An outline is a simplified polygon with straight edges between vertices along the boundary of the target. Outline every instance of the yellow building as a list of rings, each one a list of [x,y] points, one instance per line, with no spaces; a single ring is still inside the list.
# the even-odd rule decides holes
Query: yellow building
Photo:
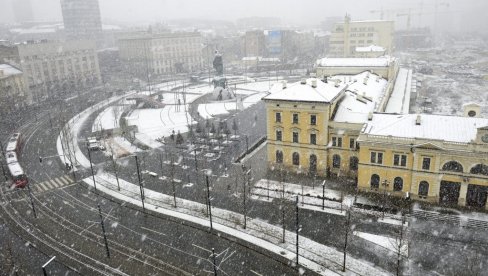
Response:
[[[328,56],[333,57],[353,57],[357,54],[356,49],[358,47],[367,47],[371,45],[376,45],[384,48],[386,54],[391,54],[393,50],[394,22],[392,21],[377,20],[357,21],[351,21],[350,16],[346,15],[344,22],[336,23],[332,31],[329,42],[329,51]]]
[[[358,139],[360,145],[358,187],[364,191],[386,191],[395,195],[404,196],[408,194],[415,199],[446,204],[458,204],[462,206],[486,207],[488,187],[488,119],[480,118],[421,114],[423,115],[374,114],[364,127]]]
[[[314,78],[291,84],[284,83],[282,87],[272,89],[272,93],[264,98],[267,114],[267,147],[268,163],[270,167],[283,166],[291,172],[324,175],[330,174],[356,176],[358,166],[358,148],[356,144],[356,140],[364,124],[373,112],[384,109],[387,102],[383,100],[388,94],[389,89],[392,85],[387,80],[369,72],[364,72],[356,75],[342,75],[320,80]]]

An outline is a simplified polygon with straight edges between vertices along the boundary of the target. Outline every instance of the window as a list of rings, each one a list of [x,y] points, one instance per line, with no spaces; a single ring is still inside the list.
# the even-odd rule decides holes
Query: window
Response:
[[[380,179],[379,175],[375,174],[374,173],[371,177],[370,183],[371,189],[379,189]]]
[[[310,124],[312,125],[316,125],[316,119],[317,121],[316,115],[311,115],[310,118]]]
[[[371,163],[376,164],[382,164],[383,154],[384,153],[378,152],[371,152],[371,160],[370,158]]]
[[[334,156],[333,154],[333,161],[332,159],[333,163],[332,161],[333,168],[340,168],[341,160],[341,159],[340,155],[335,154]]]
[[[281,123],[281,113],[280,112],[276,112],[275,115],[275,120],[277,123]]]
[[[394,183],[393,190],[396,191],[402,191],[403,189],[403,179],[401,177],[397,177],[394,179]]]
[[[276,140],[278,141],[282,141],[282,131],[280,130],[276,130]]]
[[[483,164],[478,164],[471,168],[470,173],[472,174],[476,174],[487,175],[488,177],[488,166]]]
[[[350,138],[349,143],[349,148],[351,149],[355,149],[356,147],[356,145],[355,138]]]
[[[422,165],[422,169],[425,170],[430,170],[430,168],[431,158],[427,157],[424,157],[423,160]]]
[[[294,113],[296,114],[293,114],[293,119],[292,123],[294,124],[298,124],[298,114]]]
[[[299,142],[298,139],[298,132],[293,132],[293,143],[298,143]]]
[[[279,150],[277,150],[276,153],[276,163],[283,163],[283,152]]]
[[[463,166],[459,163],[455,161],[450,161],[446,163],[445,163],[442,168],[442,171],[446,171],[459,172],[463,173]]]
[[[332,146],[337,147],[342,147],[342,137],[332,137]]]
[[[310,134],[310,144],[315,145],[316,145],[316,134]]]
[[[423,198],[427,197],[429,188],[429,183],[425,181],[421,181],[419,184],[419,186],[418,195]]]
[[[295,151],[292,155],[292,159],[293,165],[297,165],[297,167],[300,163],[299,158],[299,154],[296,152]]]
[[[354,156],[352,157],[350,157],[349,164],[350,170],[353,171],[357,171],[358,169],[358,158]]]
[[[406,167],[407,156],[402,154],[394,154],[394,158],[393,165],[395,166],[399,166]]]

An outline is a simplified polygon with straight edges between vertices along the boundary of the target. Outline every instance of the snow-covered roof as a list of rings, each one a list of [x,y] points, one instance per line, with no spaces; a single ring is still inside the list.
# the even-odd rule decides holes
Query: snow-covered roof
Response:
[[[4,77],[8,77],[9,76],[22,74],[22,71],[10,65],[6,64],[0,64],[0,71],[2,71]],[[0,74],[0,77],[2,77],[2,74]]]
[[[328,57],[317,60],[317,65],[320,67],[388,67],[395,59],[389,56],[383,56],[376,58],[330,58]]]
[[[394,88],[390,97],[387,104],[385,111],[389,113],[408,114],[410,105],[410,96],[412,89],[412,69],[400,68],[396,78]]]
[[[361,47],[356,47],[355,50],[357,52],[383,52],[387,50],[383,47],[375,45],[369,45],[371,46]]]
[[[341,79],[344,83],[348,84],[348,87],[344,97],[340,103],[333,119],[333,121],[339,122],[358,123],[363,123],[367,122],[369,112],[375,112],[379,103],[384,96],[386,87],[388,83],[386,79],[384,79],[377,75],[369,72],[364,72],[356,75],[344,76],[335,76],[331,79]]]
[[[335,85],[335,83],[331,81],[327,83],[321,82],[323,81],[313,78],[308,78],[305,83],[299,82],[288,84],[286,88],[277,91],[263,98],[263,100],[277,100],[302,102],[316,102],[329,103],[337,97],[347,86],[346,84],[342,83]],[[313,82],[316,83],[316,87],[311,86]]]
[[[372,120],[367,122],[362,132],[366,134],[373,135],[423,139],[432,140],[441,140],[450,142],[469,143],[476,138],[478,128],[484,127],[488,126],[488,119],[482,118],[463,117],[455,116],[442,115],[420,114],[420,124],[416,125],[417,114],[411,114],[398,115],[392,114],[374,114]]]

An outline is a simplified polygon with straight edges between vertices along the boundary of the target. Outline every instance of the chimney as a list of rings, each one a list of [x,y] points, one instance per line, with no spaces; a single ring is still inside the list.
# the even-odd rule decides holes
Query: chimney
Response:
[[[324,74],[323,81],[324,83],[328,83],[328,77],[325,75]]]
[[[417,114],[416,119],[416,125],[421,125],[421,115],[419,114]]]
[[[282,89],[286,89],[287,87],[287,81],[285,80],[283,81],[282,82]]]
[[[306,79],[304,78],[302,78],[300,83],[303,85],[306,84]]]
[[[312,79],[311,84],[312,87],[315,88],[317,87],[317,79],[313,78],[315,79]]]
[[[368,115],[368,121],[372,121],[373,117],[373,112],[369,112]]]

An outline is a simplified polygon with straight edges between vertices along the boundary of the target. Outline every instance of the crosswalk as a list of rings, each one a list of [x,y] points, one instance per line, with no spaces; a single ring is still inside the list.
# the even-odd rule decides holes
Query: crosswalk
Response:
[[[34,184],[32,188],[34,192],[45,192],[54,189],[69,185],[75,182],[69,175],[65,175],[58,177],[54,178],[38,183]]]

